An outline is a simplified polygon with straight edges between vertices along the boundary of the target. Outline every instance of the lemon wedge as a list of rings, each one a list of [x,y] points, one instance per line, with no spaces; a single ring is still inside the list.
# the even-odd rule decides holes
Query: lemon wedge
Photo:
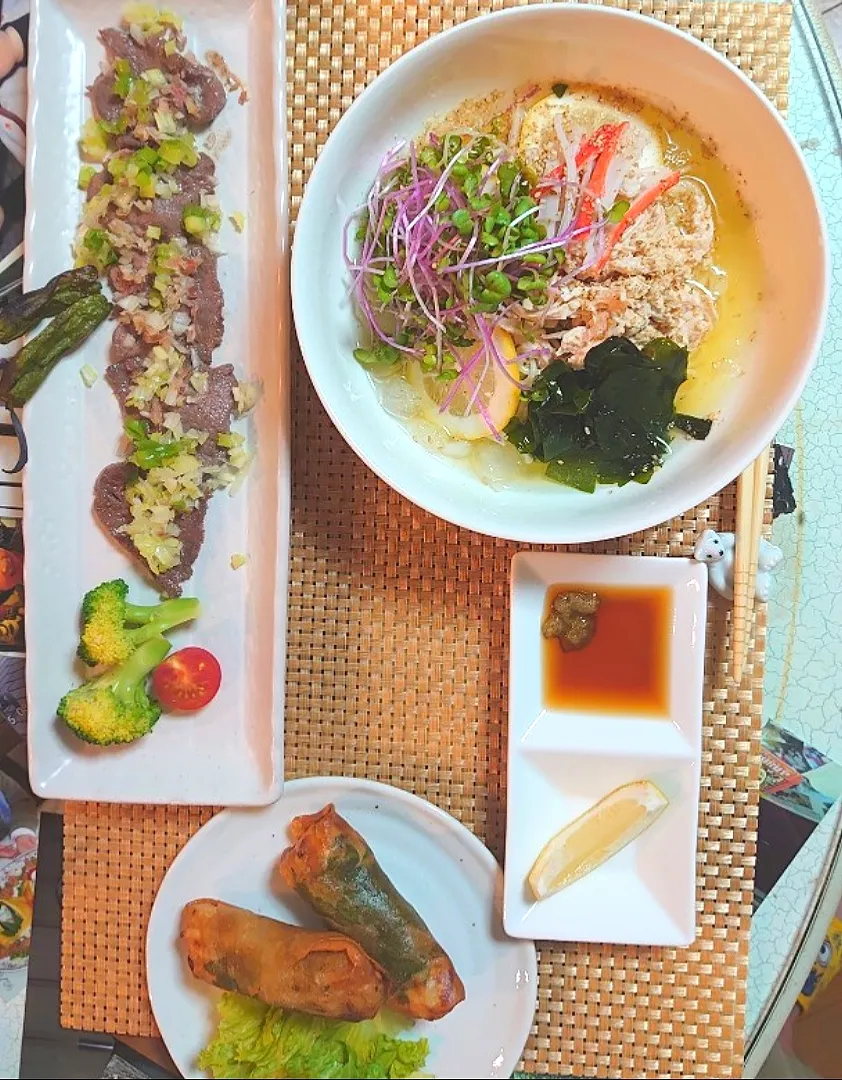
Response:
[[[592,871],[613,856],[650,826],[668,805],[668,798],[648,779],[622,785],[615,789],[556,834],[541,851],[528,877],[529,884],[536,901],[561,890]]]
[[[432,373],[423,371],[419,363],[408,364],[407,379],[421,397],[420,414],[425,420],[442,428],[453,438],[470,441],[489,437],[489,426],[475,403],[471,401],[476,388],[476,380],[466,381],[459,389],[445,411],[441,411],[441,406],[451,389],[451,384]],[[517,410],[520,396],[519,388],[512,380],[519,379],[519,369],[516,363],[506,364],[507,378],[500,364],[492,362],[488,364],[481,380],[477,397],[497,431],[502,431]],[[514,360],[517,350],[509,332],[497,327],[492,335],[499,354],[505,361]],[[457,358],[464,363],[476,351],[474,346],[457,351]],[[477,373],[483,369],[478,364]]]

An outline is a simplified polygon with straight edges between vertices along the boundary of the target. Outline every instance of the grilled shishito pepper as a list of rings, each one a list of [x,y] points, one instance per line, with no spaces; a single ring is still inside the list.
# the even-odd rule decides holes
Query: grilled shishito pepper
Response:
[[[333,927],[358,942],[383,969],[389,981],[390,1006],[418,1019],[435,1020],[449,1013],[464,997],[466,991],[451,961],[414,908],[399,893],[380,866],[367,842],[338,814],[331,803],[316,814],[296,817],[289,826],[293,844],[282,855],[278,866],[281,877]]]
[[[12,407],[20,407],[27,403],[55,366],[64,356],[78,348],[108,316],[112,309],[111,301],[99,293],[83,297],[61,312],[34,338],[27,342],[16,356],[7,362],[0,380],[0,401]]]
[[[96,269],[90,265],[58,274],[41,288],[10,298],[0,308],[0,344],[8,344],[33,330],[43,319],[56,316],[84,297],[100,294],[101,288]]]

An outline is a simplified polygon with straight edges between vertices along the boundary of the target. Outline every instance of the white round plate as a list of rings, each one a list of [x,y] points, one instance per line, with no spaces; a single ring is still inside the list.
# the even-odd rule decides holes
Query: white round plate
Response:
[[[434,1023],[418,1022],[406,1037],[426,1036],[431,1045],[426,1071],[439,1078],[510,1078],[530,1031],[536,1003],[537,974],[534,944],[507,938],[502,929],[502,873],[493,856],[474,835],[452,817],[417,796],[384,784],[348,778],[308,778],[287,783],[280,801],[259,810],[224,811],[205,825],[176,858],[162,882],[153,907],[147,935],[147,982],[154,1015],[170,1055],[185,1078],[201,1078],[195,1060],[215,1029],[215,1003],[219,992],[192,977],[177,947],[182,907],[193,898],[214,897],[287,922],[308,924],[307,912],[297,898],[275,890],[272,873],[278,857],[288,844],[287,827],[293,816],[317,811],[329,802],[366,838],[395,887],[414,905],[451,958],[466,988],[466,999],[445,1018]],[[313,915],[309,925],[321,925]]]

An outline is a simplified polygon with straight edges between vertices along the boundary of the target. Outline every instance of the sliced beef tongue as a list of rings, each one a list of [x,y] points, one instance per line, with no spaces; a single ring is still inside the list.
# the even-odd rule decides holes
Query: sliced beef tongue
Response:
[[[209,437],[198,448],[198,456],[207,464],[222,464],[226,456],[225,450],[218,445],[216,436],[229,431],[231,422],[237,408],[233,393],[237,381],[231,364],[208,369],[208,386],[206,391],[178,409],[183,429],[207,432]],[[132,367],[138,362],[130,358],[126,363],[112,364],[106,369],[105,377],[119,403],[124,416],[134,418],[141,414],[125,404],[133,386]]]
[[[209,498],[204,498],[194,509],[176,516],[175,522],[180,531],[179,536],[182,543],[182,556],[179,564],[157,577],[153,575],[153,579],[164,594],[173,598],[181,595],[183,583],[192,576],[193,567],[200,552],[204,539],[204,523]]]
[[[200,359],[204,363],[209,364],[213,353],[222,342],[224,329],[223,305],[224,299],[218,276],[218,256],[200,244],[191,244],[188,248],[188,254],[199,261],[193,280],[187,304],[193,324],[195,336],[194,343]]]
[[[233,392],[237,382],[232,365],[226,364],[208,368],[208,388],[193,401],[181,407],[179,411],[184,430],[191,429],[208,432],[212,437],[229,431],[231,420],[236,408]]]
[[[125,218],[129,223],[145,231],[150,225],[159,228],[162,234],[162,239],[168,240],[175,236],[183,235],[182,228],[183,211],[188,206],[199,203],[202,194],[209,194],[214,191],[216,184],[214,161],[207,155],[201,154],[197,163],[193,168],[178,166],[171,176],[178,182],[180,189],[178,193],[168,197],[157,197],[148,201],[149,210],[133,206]]]
[[[132,521],[125,490],[140,474],[129,461],[108,465],[96,479],[93,512],[102,527],[137,563],[165,596],[178,596],[191,575],[204,539],[204,521],[209,497],[204,497],[197,507],[175,517],[183,552],[179,564],[162,575],[154,575],[123,529]],[[176,76],[172,96],[183,95],[186,125],[195,129],[208,126],[225,106],[225,87],[211,69],[177,52],[168,57],[161,34],[140,42],[122,30],[110,27],[99,32],[111,64],[118,58],[126,59],[135,75],[155,67]],[[192,321],[196,353],[203,364],[208,365],[223,336],[223,298],[217,271],[217,256],[200,244],[189,244],[188,252],[196,261],[187,307]],[[218,446],[216,436],[229,430],[236,407],[233,391],[237,383],[231,364],[207,368],[208,384],[205,392],[179,410],[184,428],[208,432],[208,438],[198,452],[205,463],[222,463],[226,451]],[[140,230],[157,225],[164,240],[182,234],[183,210],[216,188],[215,165],[210,157],[202,153],[194,169],[179,166],[173,174],[181,190],[171,197],[148,200],[148,209],[132,207],[125,219]],[[114,332],[106,377],[125,414],[138,415],[125,404],[150,345],[126,326],[118,325]],[[123,109],[123,101],[113,93],[114,72],[111,66],[95,80],[89,91],[95,115],[102,120],[114,121]],[[92,198],[110,178],[103,169],[90,180],[87,198]],[[140,144],[131,134],[119,137],[118,149],[135,149]],[[120,281],[111,283],[120,291]]]
[[[194,111],[186,113],[185,122],[192,129],[206,128],[220,114],[226,102],[226,90],[219,78],[209,67],[180,54],[176,53],[166,59],[166,68],[179,76],[187,88],[195,106]]]
[[[107,466],[99,475],[95,484],[93,510],[99,524],[121,547],[129,553],[161,592],[167,596],[176,597],[181,594],[183,582],[189,579],[204,539],[204,520],[207,508],[207,498],[194,509],[178,515],[175,520],[179,528],[182,545],[182,558],[178,565],[160,575],[152,574],[145,560],[141,558],[130,538],[121,530],[131,522],[131,515],[125,494],[127,486],[137,477],[137,470],[130,463],[122,462]]]
[[[186,114],[185,121],[189,127],[196,129],[208,126],[222,111],[226,100],[226,91],[221,81],[209,67],[178,52],[167,55],[161,35],[153,35],[143,43],[139,43],[127,32],[114,28],[107,28],[100,31],[100,39],[107,50],[111,59],[120,58],[126,59],[135,75],[154,67],[178,76],[183,82],[195,106],[195,110]],[[109,75],[113,85],[113,74]]]
[[[115,76],[113,70],[109,69],[98,76],[90,86],[88,92],[94,114],[96,119],[110,123],[116,122],[123,108],[124,103],[122,99],[113,92]]]
[[[165,55],[164,48],[159,36],[152,36],[142,43],[135,40],[130,33],[115,27],[108,27],[100,30],[99,37],[109,56],[109,60],[123,59],[128,62],[133,74],[137,75],[152,68],[162,68]]]
[[[124,415],[133,417],[137,415],[136,411],[126,406],[126,400],[130,393],[133,385],[131,372],[137,369],[137,360],[131,360],[126,363],[112,363],[106,368],[105,377],[120,405],[121,410]]]
[[[137,371],[141,365],[142,358],[147,354],[149,347],[140,337],[136,335],[127,327],[119,323],[113,332],[110,356],[110,366],[122,366],[126,371],[131,372]]]
[[[102,168],[91,177],[86,190],[86,200],[90,201],[100,192],[102,188],[110,179],[110,175],[106,169]]]
[[[192,168],[182,165],[177,167],[170,176],[179,184],[180,189],[175,195],[144,200],[150,208],[132,207],[123,218],[143,231],[152,225],[160,228],[164,241],[183,234],[182,227],[183,211],[188,206],[199,203],[203,194],[211,194],[216,189],[215,162],[207,154],[200,154],[196,165]],[[110,179],[107,169],[101,169],[93,175],[88,185],[86,196],[87,200],[93,199]],[[110,207],[105,216],[106,222],[117,215],[117,211]],[[191,251],[200,249],[202,245],[191,245]]]

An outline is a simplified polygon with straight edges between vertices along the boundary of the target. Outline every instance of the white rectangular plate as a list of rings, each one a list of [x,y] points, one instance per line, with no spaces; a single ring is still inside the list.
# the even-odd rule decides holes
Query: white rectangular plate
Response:
[[[219,272],[225,299],[225,337],[212,362],[233,364],[238,376],[260,379],[265,391],[245,430],[256,457],[245,484],[233,498],[222,492],[210,501],[205,543],[184,594],[199,596],[204,609],[197,623],[171,634],[174,648],[193,643],[210,649],[220,660],[224,680],[217,698],[203,711],[180,718],[163,716],[149,737],[115,750],[88,747],[66,733],[54,718],[57,702],[83,675],[75,661],[80,600],[87,589],[117,575],[129,581],[131,598],[149,602],[155,595],[126,557],[99,528],[91,513],[93,482],[103,466],[118,459],[121,424],[117,402],[102,377],[87,391],[78,372],[85,362],[104,372],[113,324],[101,328],[85,347],[58,366],[25,412],[30,458],[25,480],[28,729],[31,783],[41,797],[122,802],[257,805],[275,801],[282,788],[283,752],[282,724],[289,508],[289,446],[286,289],[287,235],[283,5],[277,0],[174,0],[168,5],[184,17],[189,46],[201,59],[208,49],[217,49],[249,88],[249,102],[241,107],[233,94],[211,130],[230,140],[218,157],[218,191],[224,215]],[[29,78],[25,287],[36,287],[72,264],[71,248],[84,196],[76,189],[79,166],[77,139],[90,110],[86,92],[104,57],[97,30],[118,23],[123,5],[115,0],[33,0]],[[246,214],[245,232],[237,234],[226,217],[237,210]],[[229,563],[233,553],[247,553],[248,563],[236,572]]]
[[[510,936],[550,940],[684,946],[695,939],[695,865],[700,773],[702,702],[707,579],[707,566],[687,559],[540,553],[520,553],[512,562],[511,604],[507,833],[505,869],[504,926]],[[547,589],[552,585],[668,587],[672,592],[673,612],[670,640],[669,713],[668,719],[549,710],[543,703],[541,626]],[[588,875],[538,903],[528,890],[527,876],[544,845],[568,823],[620,785],[647,778],[656,784],[669,799],[669,806],[640,837]]]

